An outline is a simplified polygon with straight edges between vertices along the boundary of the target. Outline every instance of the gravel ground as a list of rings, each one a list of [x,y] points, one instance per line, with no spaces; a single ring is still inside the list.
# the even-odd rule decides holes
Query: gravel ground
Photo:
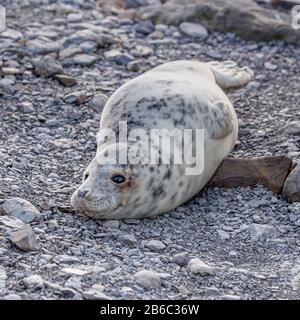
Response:
[[[148,23],[123,19],[112,13],[97,11],[95,1],[0,1],[7,9],[7,26],[10,31],[0,37],[0,64],[3,68],[0,80],[0,200],[21,197],[33,203],[42,212],[42,219],[30,223],[37,239],[38,251],[23,252],[12,244],[6,233],[7,228],[0,228],[0,297],[22,299],[151,299],[300,299],[300,262],[299,257],[300,205],[287,203],[262,187],[226,190],[216,189],[205,190],[184,205],[169,213],[153,219],[117,221],[96,221],[57,209],[68,206],[71,193],[79,183],[84,169],[95,153],[95,138],[99,125],[102,101],[124,82],[160,63],[178,59],[221,60],[230,59],[254,69],[255,79],[244,88],[230,94],[240,120],[240,136],[232,156],[249,156],[273,154],[288,154],[296,160],[300,153],[299,91],[300,49],[280,42],[260,43],[242,40],[232,34],[211,33],[203,42],[183,35],[177,27],[160,25],[155,27]],[[49,53],[55,58],[51,60],[51,71],[58,62],[77,84],[67,88],[52,77],[48,78],[39,76],[35,61]],[[137,272],[144,269],[150,272]],[[286,127],[289,122],[295,123]]]

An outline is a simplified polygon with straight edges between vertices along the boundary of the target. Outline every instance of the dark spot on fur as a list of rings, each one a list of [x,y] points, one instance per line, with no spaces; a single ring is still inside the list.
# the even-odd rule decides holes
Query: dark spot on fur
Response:
[[[151,177],[146,187],[147,190],[149,190],[153,184],[154,182],[154,177]]]
[[[169,180],[171,176],[172,173],[170,169],[165,173],[164,177],[163,175],[163,180],[167,180],[165,179]]]
[[[152,194],[153,198],[155,199],[160,197],[164,197],[165,195],[165,193],[162,185],[159,186],[153,189]]]

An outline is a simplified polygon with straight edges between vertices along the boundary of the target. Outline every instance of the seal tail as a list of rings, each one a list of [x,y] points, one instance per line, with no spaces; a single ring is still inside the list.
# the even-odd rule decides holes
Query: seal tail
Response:
[[[223,90],[233,89],[241,87],[247,84],[252,78],[254,74],[250,68],[246,66],[240,68],[235,62],[227,60],[228,61],[220,62],[216,61],[208,62],[207,64],[210,68],[214,75],[217,83]]]

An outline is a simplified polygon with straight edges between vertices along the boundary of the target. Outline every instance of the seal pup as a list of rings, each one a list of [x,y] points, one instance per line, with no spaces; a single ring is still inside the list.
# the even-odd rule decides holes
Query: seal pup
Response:
[[[140,160],[135,163],[126,163],[114,162],[113,156],[118,152],[128,151],[133,143],[113,142],[107,139],[98,138],[96,155],[84,172],[82,183],[72,196],[71,203],[77,212],[95,218],[105,219],[136,218],[153,216],[170,211],[188,200],[202,189],[210,179],[222,161],[231,151],[236,143],[238,131],[238,120],[234,109],[225,92],[242,86],[248,83],[253,76],[253,72],[247,67],[239,68],[233,61],[203,63],[198,61],[187,61],[183,60],[170,62],[160,65],[129,81],[116,90],[106,103],[100,120],[100,131],[105,129],[112,130],[121,136],[120,129],[120,122],[126,122],[128,131],[140,128],[149,133],[154,128],[203,130],[202,169],[200,174],[185,174],[189,165],[185,163],[179,164],[172,162],[166,164],[159,162],[155,164],[144,162]],[[179,149],[177,144],[171,151],[173,157]],[[164,153],[160,151],[159,156],[159,161]],[[104,157],[109,162],[103,162]],[[192,139],[190,135],[190,146]]]

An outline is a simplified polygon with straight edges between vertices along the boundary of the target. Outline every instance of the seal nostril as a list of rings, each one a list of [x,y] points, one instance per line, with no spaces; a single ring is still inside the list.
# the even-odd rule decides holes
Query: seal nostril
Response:
[[[78,194],[78,198],[84,198],[87,194],[89,191],[87,190],[82,190],[84,191],[79,190],[77,194]]]

